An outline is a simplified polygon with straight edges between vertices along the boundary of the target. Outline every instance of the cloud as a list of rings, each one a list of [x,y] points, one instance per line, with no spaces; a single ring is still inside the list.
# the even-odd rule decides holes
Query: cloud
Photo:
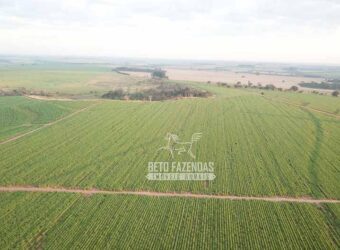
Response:
[[[340,62],[340,53],[336,45],[340,43],[340,0],[212,0],[127,0],[123,1],[111,0],[0,0],[0,53],[78,54],[84,55],[132,56],[219,59],[280,60],[309,61]]]

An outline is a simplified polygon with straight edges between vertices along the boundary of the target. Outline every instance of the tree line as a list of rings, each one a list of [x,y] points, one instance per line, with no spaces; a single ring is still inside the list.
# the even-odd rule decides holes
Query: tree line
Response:
[[[160,101],[170,99],[182,98],[191,97],[201,97],[203,98],[211,96],[210,92],[203,90],[196,89],[181,85],[177,84],[162,84],[154,88],[142,90],[138,92],[132,92],[132,93],[125,91],[122,89],[117,89],[106,93],[102,95],[102,98],[118,100],[139,100]]]

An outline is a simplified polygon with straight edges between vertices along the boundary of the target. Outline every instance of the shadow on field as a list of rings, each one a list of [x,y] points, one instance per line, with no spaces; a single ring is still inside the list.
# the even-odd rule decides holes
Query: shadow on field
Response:
[[[307,110],[303,109],[310,117],[314,125],[316,130],[314,147],[310,155],[309,161],[308,168],[310,174],[311,190],[312,194],[317,195],[315,196],[319,197],[323,194],[318,186],[317,160],[320,158],[320,152],[321,146],[323,139],[323,130],[320,121],[314,114]]]

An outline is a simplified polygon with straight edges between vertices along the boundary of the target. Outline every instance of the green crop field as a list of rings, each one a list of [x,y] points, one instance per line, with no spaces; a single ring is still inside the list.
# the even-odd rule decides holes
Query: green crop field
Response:
[[[67,102],[55,101],[43,101],[31,99],[23,97],[0,97],[0,142],[12,136],[35,129],[46,123],[51,122],[72,112],[80,108],[88,106],[88,102],[75,102],[71,101]]]
[[[249,94],[239,89],[239,97],[233,92],[230,98],[215,98],[159,102],[137,102],[109,101],[103,102],[69,119],[34,134],[2,146],[0,150],[3,159],[0,164],[1,185],[7,185],[13,183],[91,188],[170,191],[189,191],[199,193],[218,193],[242,195],[280,195],[340,198],[339,168],[340,164],[340,150],[338,146],[340,135],[339,120],[320,114],[305,110],[279,102],[274,103],[258,95]],[[157,152],[157,149],[166,143],[165,136],[167,132],[178,134],[180,138],[189,139],[194,132],[201,132],[203,136],[196,148],[197,161],[210,161],[215,162],[216,180],[208,185],[201,182],[151,182],[146,180],[148,162],[171,161],[169,152]],[[190,161],[187,154],[176,159]]]
[[[340,102],[338,98],[331,98],[328,96],[313,94],[289,93],[291,92],[285,93],[268,91],[267,94],[268,94],[270,98],[274,98],[276,101],[291,102],[291,103],[301,105],[308,108],[312,108],[325,111],[331,113],[335,114],[340,115]]]
[[[9,138],[56,120],[87,107],[87,109],[63,120],[0,146],[0,187],[28,186],[57,188],[169,192],[265,197],[295,197],[303,199],[340,199],[340,120],[334,112],[339,106],[339,99],[334,97],[272,91],[265,91],[263,96],[256,90],[225,88],[202,84],[187,83],[208,90],[215,95],[209,98],[190,98],[157,102],[96,100],[90,101],[56,101],[34,100],[23,97],[0,97],[0,138]],[[0,193],[0,249],[21,249],[118,248],[207,249],[222,248],[245,249],[336,249],[340,247],[339,204],[312,204],[281,202],[203,199],[171,197],[148,197],[124,195],[99,195],[18,193]],[[167,144],[166,133],[174,133],[184,141],[188,141],[194,133],[202,133],[202,137],[193,147],[196,162],[214,162],[215,181],[151,181],[146,178],[149,162],[179,161],[194,161],[188,154],[176,155],[174,160],[168,151],[158,149]]]
[[[98,195],[86,197],[78,195],[62,194],[31,194],[18,193],[14,194],[0,194],[1,203],[0,208],[1,217],[0,238],[0,249],[9,249],[25,248],[36,249],[94,249],[198,249],[217,249],[222,248],[241,249],[336,249],[339,245],[340,230],[333,222],[328,214],[339,214],[339,206],[326,206],[319,208],[312,205],[300,204],[286,204],[251,201],[226,201],[179,198],[165,198],[151,197],[109,196]]]
[[[340,250],[340,0],[228,0],[224,1],[138,0],[119,1],[111,0],[0,0],[0,250],[141,250]]]
[[[109,66],[89,66],[62,64],[57,66],[44,65],[32,66],[28,65],[20,66],[15,65],[10,67],[0,66],[0,89],[9,89],[26,88],[27,90],[42,91],[49,93],[55,93],[67,95],[82,95],[92,93],[94,92],[100,94],[113,88],[122,87],[138,87],[143,79],[138,77],[119,74],[115,72],[112,72]]]

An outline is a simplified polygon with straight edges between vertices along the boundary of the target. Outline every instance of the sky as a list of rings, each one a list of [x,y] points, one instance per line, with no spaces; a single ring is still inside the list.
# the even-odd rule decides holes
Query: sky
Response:
[[[42,0],[0,0],[0,54],[33,55],[128,57],[173,59],[260,61],[317,63],[340,64],[340,0],[184,0]]]

